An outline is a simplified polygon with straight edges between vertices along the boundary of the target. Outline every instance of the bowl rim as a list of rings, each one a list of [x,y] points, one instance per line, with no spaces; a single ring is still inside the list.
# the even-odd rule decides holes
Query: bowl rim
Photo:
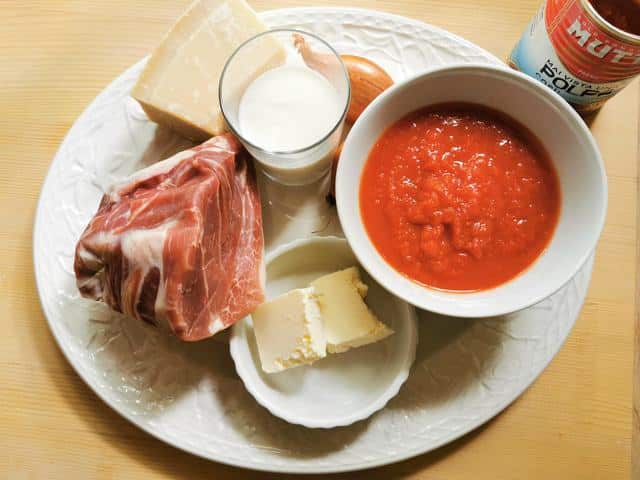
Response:
[[[364,241],[369,243],[383,264],[381,274],[374,274],[378,269],[373,267],[374,259],[355,248],[352,249],[362,267],[382,286],[405,301],[419,308],[439,314],[467,318],[479,318],[506,315],[530,307],[554,294],[575,276],[593,253],[604,228],[608,201],[608,188],[606,171],[601,153],[594,138],[585,122],[565,100],[545,85],[523,73],[509,68],[505,65],[491,65],[476,63],[469,63],[434,68],[408,78],[395,84],[380,95],[365,109],[352,128],[344,143],[340,159],[349,151],[354,132],[358,132],[365,124],[374,111],[402,90],[409,89],[428,78],[443,74],[448,75],[464,74],[479,75],[488,73],[494,76],[501,76],[503,81],[519,81],[525,83],[530,90],[527,94],[537,95],[541,100],[546,100],[557,114],[564,117],[585,141],[588,147],[593,153],[592,158],[599,173],[601,186],[601,194],[597,201],[600,206],[595,225],[591,232],[591,247],[582,252],[578,260],[572,268],[558,276],[558,280],[546,283],[540,288],[538,293],[529,297],[526,301],[517,301],[501,304],[494,302],[472,308],[464,307],[465,299],[476,299],[485,292],[490,292],[504,284],[499,285],[491,289],[472,292],[449,292],[421,285],[399,272],[384,259],[368,236],[363,225]],[[354,182],[358,191],[362,172],[361,168],[357,179],[345,177],[345,162],[339,161],[337,166],[335,191],[338,216],[345,235],[350,244],[362,237],[356,227],[350,223],[345,212],[346,207],[344,203],[348,192],[352,191]],[[404,278],[422,288],[424,294],[417,298],[409,292],[405,291],[393,275]],[[454,303],[443,301],[432,296],[436,293],[441,296],[443,295],[458,300]],[[416,106],[412,111],[430,104]],[[527,274],[526,269],[517,276]],[[357,205],[359,219],[359,204],[358,200]]]

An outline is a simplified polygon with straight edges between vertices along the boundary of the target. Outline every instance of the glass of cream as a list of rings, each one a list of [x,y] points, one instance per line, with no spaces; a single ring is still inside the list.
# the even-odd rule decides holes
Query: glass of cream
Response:
[[[313,34],[293,29],[275,29],[257,35],[242,43],[228,60],[220,77],[219,100],[222,113],[230,131],[236,135],[259,164],[265,174],[277,182],[288,185],[304,185],[317,181],[329,172],[339,143],[350,99],[350,85],[347,71],[339,55],[328,43]]]

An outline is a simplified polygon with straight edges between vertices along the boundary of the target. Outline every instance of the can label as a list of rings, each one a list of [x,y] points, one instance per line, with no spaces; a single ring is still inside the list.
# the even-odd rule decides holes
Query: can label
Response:
[[[614,95],[630,82],[633,76],[640,72],[640,46],[626,43],[607,34],[586,12],[580,0],[547,0],[530,23],[509,57],[510,65],[537,79],[559,94],[580,111],[591,111],[600,108],[607,99]]]

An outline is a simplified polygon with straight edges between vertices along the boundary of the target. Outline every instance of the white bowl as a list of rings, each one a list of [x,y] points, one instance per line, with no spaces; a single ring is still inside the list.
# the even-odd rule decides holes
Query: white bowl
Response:
[[[270,375],[262,371],[250,316],[233,325],[230,350],[238,374],[253,397],[273,414],[289,422],[313,428],[327,428],[347,425],[366,418],[382,408],[398,391],[407,378],[414,359],[417,341],[416,313],[412,306],[390,294],[363,272],[363,281],[369,285],[369,292],[366,298],[367,303],[377,316],[394,330],[394,334],[379,342],[338,354],[331,354],[311,365],[298,367]],[[317,237],[297,241],[281,246],[267,256],[267,297],[272,298],[293,289],[308,286],[309,282],[323,275],[358,264],[345,239],[334,237]]]
[[[598,148],[586,125],[564,100],[539,82],[521,73],[504,68],[481,65],[464,65],[433,70],[393,86],[377,98],[363,113],[353,127],[344,144],[337,170],[336,191],[338,213],[345,235],[363,267],[384,287],[413,305],[442,314],[463,317],[481,317],[505,314],[525,308],[548,297],[573,277],[594,249],[604,224],[607,200],[606,174]],[[390,266],[380,255],[370,240],[361,220],[359,198],[360,177],[371,148],[386,128],[405,115],[422,107],[443,102],[467,102],[484,105],[505,113],[527,127],[542,143],[550,155],[558,173],[561,187],[561,212],[555,232],[547,248],[531,266],[513,279],[493,289],[470,293],[447,292],[426,287],[409,279]]]

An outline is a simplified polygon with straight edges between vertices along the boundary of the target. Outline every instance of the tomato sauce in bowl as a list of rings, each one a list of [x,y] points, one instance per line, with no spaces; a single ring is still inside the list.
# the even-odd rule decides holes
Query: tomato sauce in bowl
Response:
[[[478,291],[492,288],[512,279],[534,262],[550,241],[559,217],[561,195],[558,177],[547,153],[539,141],[516,121],[496,111],[474,104],[439,104],[411,113],[388,128],[374,145],[365,164],[360,184],[360,213],[369,238],[382,257],[394,268],[416,282],[435,288],[456,291]]]

